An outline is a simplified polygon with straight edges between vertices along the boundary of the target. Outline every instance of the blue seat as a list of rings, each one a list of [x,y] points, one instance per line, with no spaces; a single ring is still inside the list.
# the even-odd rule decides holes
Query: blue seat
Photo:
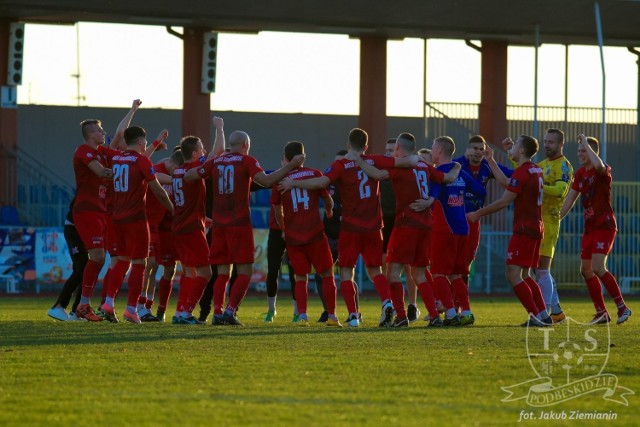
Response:
[[[264,209],[255,208],[251,210],[251,221],[254,228],[263,229],[270,227],[266,218]]]
[[[20,225],[22,224],[20,220],[19,214],[16,208],[12,206],[3,206],[0,210],[0,225]]]
[[[262,190],[259,190],[255,192],[256,194],[256,198],[255,205],[261,207],[269,207],[271,203],[270,201],[271,197],[271,189],[266,189]]]

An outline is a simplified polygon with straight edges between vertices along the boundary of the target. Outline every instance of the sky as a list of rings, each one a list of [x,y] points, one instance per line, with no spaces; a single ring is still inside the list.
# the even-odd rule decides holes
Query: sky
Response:
[[[23,83],[18,89],[18,104],[30,104],[128,107],[135,98],[141,98],[144,106],[171,109],[182,109],[182,41],[161,27],[108,24],[81,23],[77,25],[26,25]],[[358,115],[359,83],[359,41],[344,35],[262,32],[258,34],[219,34],[218,45],[216,92],[212,96],[212,111],[243,111]],[[428,39],[427,44],[426,97],[431,102],[479,103],[481,53],[465,45],[464,41]],[[388,41],[387,88],[387,116],[421,117],[423,113],[424,75],[424,43],[421,38]],[[569,72],[568,105],[576,107],[600,107],[602,103],[602,78],[598,46],[573,46],[569,46]],[[637,57],[624,48],[605,48],[606,92],[606,108],[637,108]],[[539,78],[538,105],[564,106],[565,47],[561,45],[542,45],[539,49]],[[530,47],[508,47],[508,105],[534,105],[534,49]]]

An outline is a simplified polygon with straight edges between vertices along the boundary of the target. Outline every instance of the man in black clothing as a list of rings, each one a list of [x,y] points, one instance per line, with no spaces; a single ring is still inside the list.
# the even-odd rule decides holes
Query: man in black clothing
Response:
[[[54,319],[62,321],[67,321],[80,320],[75,316],[75,311],[80,301],[81,291],[81,285],[85,266],[88,260],[88,254],[77,230],[73,222],[73,218],[71,213],[75,199],[71,202],[69,210],[66,216],[64,228],[64,236],[72,261],[72,273],[65,283],[55,304],[48,310],[47,314]],[[66,309],[70,301],[75,290],[75,300],[71,312],[67,313]]]

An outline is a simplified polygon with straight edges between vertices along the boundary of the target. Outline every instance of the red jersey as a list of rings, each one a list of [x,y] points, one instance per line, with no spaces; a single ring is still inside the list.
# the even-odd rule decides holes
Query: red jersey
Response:
[[[544,181],[542,169],[532,162],[526,162],[514,170],[506,189],[517,194],[514,204],[513,225],[513,234],[519,234],[529,236],[538,239],[542,238],[543,234],[543,226],[541,210]]]
[[[343,159],[334,161],[324,173],[336,186],[340,195],[342,211],[341,229],[353,232],[363,232],[378,230],[382,227],[382,216],[380,203],[379,182],[368,177],[355,161]],[[369,164],[381,169],[393,168],[395,159],[377,155],[363,155],[362,158]]]
[[[297,188],[293,188],[283,194],[279,192],[277,186],[272,189],[271,205],[283,205],[284,221],[285,241],[287,245],[298,246],[312,243],[323,238],[324,234],[324,228],[319,208],[319,201],[320,197],[325,197],[329,194],[326,189],[318,190],[309,190]],[[319,170],[304,167],[300,167],[289,172],[287,176],[294,180],[302,180],[323,176]]]
[[[168,211],[165,207],[151,191],[147,188],[146,209],[146,216],[151,231],[158,230],[160,224],[167,215]],[[157,173],[161,173],[169,175],[169,172],[164,162],[162,162],[152,165]],[[162,184],[163,187],[171,199],[173,191],[172,185],[168,184]]]
[[[212,211],[213,226],[235,226],[251,224],[250,216],[249,199],[250,188],[253,176],[263,170],[257,160],[253,157],[239,153],[225,153],[208,161],[198,169],[199,176],[203,178],[211,175],[212,181],[213,204]]]
[[[172,183],[173,187],[174,207],[173,226],[172,230],[174,234],[187,234],[198,230],[205,231],[205,185],[202,180],[188,181],[184,180],[184,175],[190,168],[202,166],[199,160],[191,163],[185,163],[174,170]]]
[[[98,176],[87,166],[94,160],[98,161],[102,166],[106,168],[110,167],[110,158],[120,153],[119,152],[103,146],[99,146],[96,150],[86,144],[82,144],[75,151],[73,160],[73,164],[76,181],[76,201],[73,208],[74,213],[87,211],[102,212],[106,212],[106,207],[105,202],[108,186],[112,185],[110,180]]]
[[[409,227],[419,229],[430,229],[432,226],[432,210],[428,209],[418,212],[413,210],[409,205],[418,199],[427,199],[429,196],[429,190],[428,185],[430,181],[442,183],[444,179],[444,173],[420,160],[415,167],[409,168],[395,168],[389,169],[390,178],[393,185],[396,201],[396,214],[394,227]]]
[[[141,154],[132,150],[127,150],[113,157],[113,185],[114,189],[113,208],[113,219],[114,223],[127,223],[139,221],[146,221],[145,205],[146,193],[148,186],[148,182],[155,179],[155,171],[151,162],[148,158]]]
[[[589,232],[595,230],[617,230],[617,226],[615,217],[611,202],[612,177],[611,172],[611,167],[607,165],[605,172],[601,174],[597,172],[595,168],[587,169],[583,166],[576,171],[572,185],[572,189],[580,193],[581,197],[581,202],[584,209],[585,228],[585,232]]]

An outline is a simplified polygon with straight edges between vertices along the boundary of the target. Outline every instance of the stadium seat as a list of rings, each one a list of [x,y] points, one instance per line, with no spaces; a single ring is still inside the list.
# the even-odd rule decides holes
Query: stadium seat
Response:
[[[269,207],[271,202],[270,203],[271,195],[271,189],[266,189],[264,190],[259,190],[255,192],[256,196],[255,205],[261,207]]]
[[[22,224],[20,220],[19,214],[16,208],[12,206],[3,206],[0,210],[0,225],[20,225]]]

